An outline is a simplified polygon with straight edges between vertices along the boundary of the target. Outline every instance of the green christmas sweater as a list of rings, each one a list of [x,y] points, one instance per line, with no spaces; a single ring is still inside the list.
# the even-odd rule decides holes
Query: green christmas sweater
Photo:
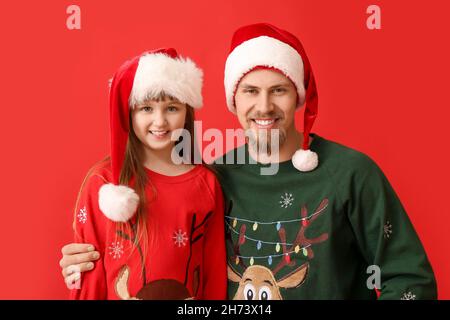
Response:
[[[312,134],[313,140],[309,148],[319,154],[319,166],[311,172],[300,172],[294,168],[291,161],[281,162],[276,175],[261,175],[261,169],[268,166],[257,163],[250,164],[247,144],[216,160],[215,166],[226,200],[225,220],[227,243],[228,279],[228,298],[236,299],[377,299],[377,288],[381,299],[435,299],[437,295],[436,283],[433,272],[422,245],[398,197],[379,167],[367,155]],[[245,154],[245,164],[236,163],[238,152]],[[226,164],[234,157],[234,164]]]

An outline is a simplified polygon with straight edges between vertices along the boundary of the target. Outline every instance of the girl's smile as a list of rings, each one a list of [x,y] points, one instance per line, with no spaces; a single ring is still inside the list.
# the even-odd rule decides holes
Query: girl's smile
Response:
[[[161,140],[166,138],[170,136],[167,134],[171,132],[170,131],[164,130],[150,130],[149,133],[156,139]]]
[[[186,104],[182,103],[175,99],[165,96],[158,99],[147,100],[135,106],[132,111],[132,126],[136,136],[143,145],[146,150],[151,152],[158,151],[162,151],[170,153],[175,144],[176,140],[172,138],[172,134],[176,129],[184,129],[187,109]]]

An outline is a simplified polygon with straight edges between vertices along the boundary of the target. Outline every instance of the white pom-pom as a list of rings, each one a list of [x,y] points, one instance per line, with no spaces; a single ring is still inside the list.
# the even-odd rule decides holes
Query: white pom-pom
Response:
[[[129,220],[135,213],[139,202],[139,197],[134,190],[126,186],[120,185],[109,184],[105,184],[100,188],[99,193],[99,207],[106,217],[113,221],[118,222],[125,222]]]
[[[306,172],[314,170],[318,165],[318,154],[310,150],[306,150],[300,149],[295,152],[295,153],[292,158],[292,162],[295,168],[300,171],[302,172]]]

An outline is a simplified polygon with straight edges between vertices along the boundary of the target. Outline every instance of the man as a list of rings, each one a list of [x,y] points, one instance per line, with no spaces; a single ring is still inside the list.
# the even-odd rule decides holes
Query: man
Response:
[[[377,297],[374,287],[380,291],[380,299],[435,299],[437,295],[434,275],[424,250],[398,198],[383,173],[371,159],[359,152],[310,133],[314,121],[317,115],[317,92],[312,69],[301,43],[294,35],[268,24],[255,24],[240,28],[235,32],[225,69],[225,86],[228,109],[236,114],[242,127],[249,132],[249,143],[218,159],[216,166],[226,199],[225,221],[227,228],[228,292],[229,298],[253,300],[288,299],[373,299]],[[92,252],[87,252],[88,245],[72,244],[63,248],[63,276],[68,277],[68,266],[76,265],[83,271],[87,271]],[[304,134],[296,132],[294,117],[296,110],[305,105]],[[277,166],[276,174],[262,176],[261,171],[275,162]],[[238,159],[244,153],[245,161]]]

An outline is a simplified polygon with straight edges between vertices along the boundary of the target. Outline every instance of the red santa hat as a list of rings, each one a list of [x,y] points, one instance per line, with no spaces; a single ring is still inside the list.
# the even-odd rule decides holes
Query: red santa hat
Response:
[[[299,107],[305,104],[303,141],[301,149],[297,150],[292,159],[294,167],[303,172],[312,171],[318,166],[318,155],[309,149],[309,134],[318,112],[318,98],[316,86],[312,69],[303,47],[298,38],[286,31],[266,23],[259,23],[239,28],[233,35],[231,49],[226,62],[224,80],[227,105],[230,111],[235,112],[235,104],[234,97],[239,83],[245,75],[253,70],[261,67],[274,69],[282,73],[294,83],[298,95],[297,102]]]
[[[99,191],[99,208],[108,218],[116,222],[126,222],[135,214],[139,201],[139,197],[131,187],[119,184],[119,178],[122,167],[124,161],[129,132],[129,113],[131,108],[147,99],[158,97],[162,93],[171,96],[194,108],[200,108],[202,104],[202,95],[203,73],[192,60],[179,56],[174,48],[167,48],[146,52],[125,62],[118,70],[113,77],[109,95],[110,111],[111,154],[112,182],[102,186]]]

